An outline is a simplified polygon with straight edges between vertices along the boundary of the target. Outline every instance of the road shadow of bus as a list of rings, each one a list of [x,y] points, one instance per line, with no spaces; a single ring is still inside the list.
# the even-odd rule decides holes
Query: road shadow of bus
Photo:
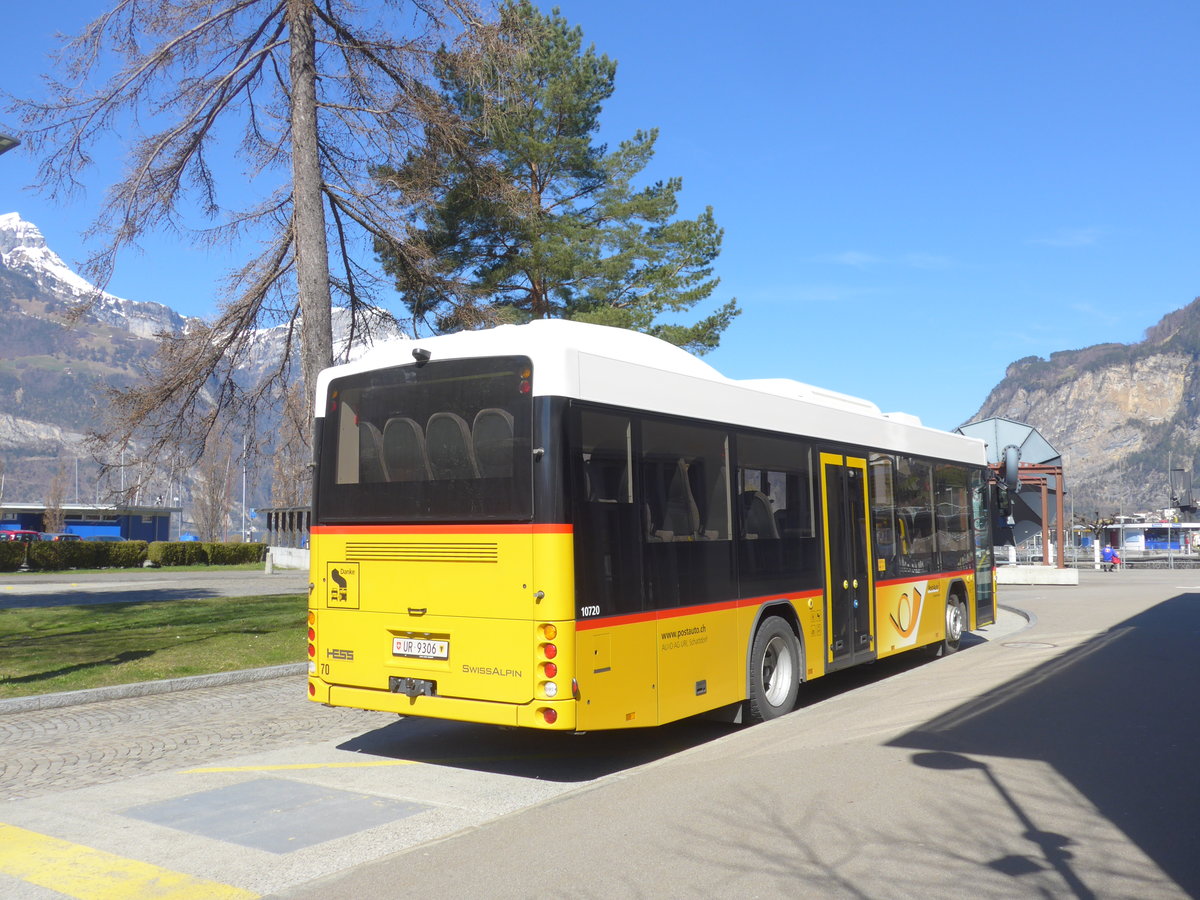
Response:
[[[518,777],[567,783],[584,782],[630,769],[715,740],[730,733],[728,724],[695,718],[648,729],[579,733],[547,732],[405,717],[394,723],[338,745],[339,750]]]
[[[739,727],[713,718],[695,717],[657,727],[575,734],[504,728],[408,717],[340,744],[339,750],[443,766],[566,783],[583,782],[631,769],[728,736]],[[808,707],[931,661],[929,655],[916,652],[841,671],[802,686],[796,708]],[[966,634],[963,649],[984,643],[984,639]]]
[[[1024,857],[1006,856],[989,864],[1017,881],[1022,874],[1040,869],[1056,868],[1073,896],[1092,896],[1092,890],[1072,868],[1066,847],[1080,836],[1044,833],[1025,805],[981,757],[1004,757],[1040,761],[1050,765],[1190,896],[1200,896],[1200,858],[1195,843],[1200,823],[1200,768],[1196,764],[1200,735],[1200,594],[1182,594],[1155,606],[999,688],[929,722],[891,742],[890,746],[914,749],[913,762],[927,769],[973,771],[993,789],[1013,816],[995,823],[997,829],[1011,829]]]

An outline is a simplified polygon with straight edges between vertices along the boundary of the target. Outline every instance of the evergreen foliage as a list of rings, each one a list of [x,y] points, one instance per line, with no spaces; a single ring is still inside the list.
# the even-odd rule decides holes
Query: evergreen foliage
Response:
[[[675,177],[639,188],[634,183],[653,159],[657,130],[639,131],[612,151],[596,141],[602,105],[614,92],[616,62],[582,44],[582,32],[555,11],[546,16],[526,0],[510,0],[501,9],[502,32],[510,46],[484,48],[484,60],[443,49],[436,62],[443,102],[467,127],[467,144],[444,142],[434,129],[400,167],[381,167],[377,173],[409,215],[414,230],[402,253],[377,243],[386,271],[393,277],[413,315],[435,331],[538,318],[559,317],[645,331],[699,353],[714,348],[739,309],[733,299],[691,325],[668,320],[708,299],[719,283],[711,268],[723,236],[710,207],[693,219],[677,219],[682,179]],[[409,189],[434,180],[439,187],[429,193]]]

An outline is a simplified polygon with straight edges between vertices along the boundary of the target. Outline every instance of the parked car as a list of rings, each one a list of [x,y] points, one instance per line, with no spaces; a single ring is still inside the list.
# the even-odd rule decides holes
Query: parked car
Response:
[[[4,531],[0,531],[0,540],[28,542],[32,542],[40,540],[40,532],[29,530],[8,530]]]
[[[91,536],[86,540],[106,542],[123,542],[127,539],[118,535],[104,534]]]
[[[66,542],[83,540],[80,535],[72,533],[41,533],[41,540],[46,541]]]

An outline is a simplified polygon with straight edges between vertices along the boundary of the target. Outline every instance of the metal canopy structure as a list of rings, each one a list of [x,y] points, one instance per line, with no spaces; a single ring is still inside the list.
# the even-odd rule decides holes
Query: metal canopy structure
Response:
[[[1013,500],[1013,536],[1018,543],[1040,532],[1044,550],[1050,546],[1050,526],[1056,525],[1056,561],[1045,558],[1045,564],[1065,568],[1065,528],[1064,500],[1066,489],[1061,455],[1033,426],[1002,417],[993,417],[964,425],[956,430],[964,435],[985,440],[988,463],[1003,477],[1008,466],[1016,467],[1018,490]]]

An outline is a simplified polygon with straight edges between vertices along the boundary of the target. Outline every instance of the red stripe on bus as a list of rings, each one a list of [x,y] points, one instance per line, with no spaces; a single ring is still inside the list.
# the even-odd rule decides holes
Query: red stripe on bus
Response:
[[[772,595],[764,597],[740,599],[666,610],[660,610],[576,621],[576,630],[589,630],[606,627],[613,627],[652,621],[663,621],[688,616],[739,608],[758,606],[773,600],[793,600],[821,596],[820,590],[784,595]]]
[[[314,525],[311,530],[314,534],[331,535],[419,535],[442,534],[573,534],[573,526],[566,524],[521,524],[429,525]]]

